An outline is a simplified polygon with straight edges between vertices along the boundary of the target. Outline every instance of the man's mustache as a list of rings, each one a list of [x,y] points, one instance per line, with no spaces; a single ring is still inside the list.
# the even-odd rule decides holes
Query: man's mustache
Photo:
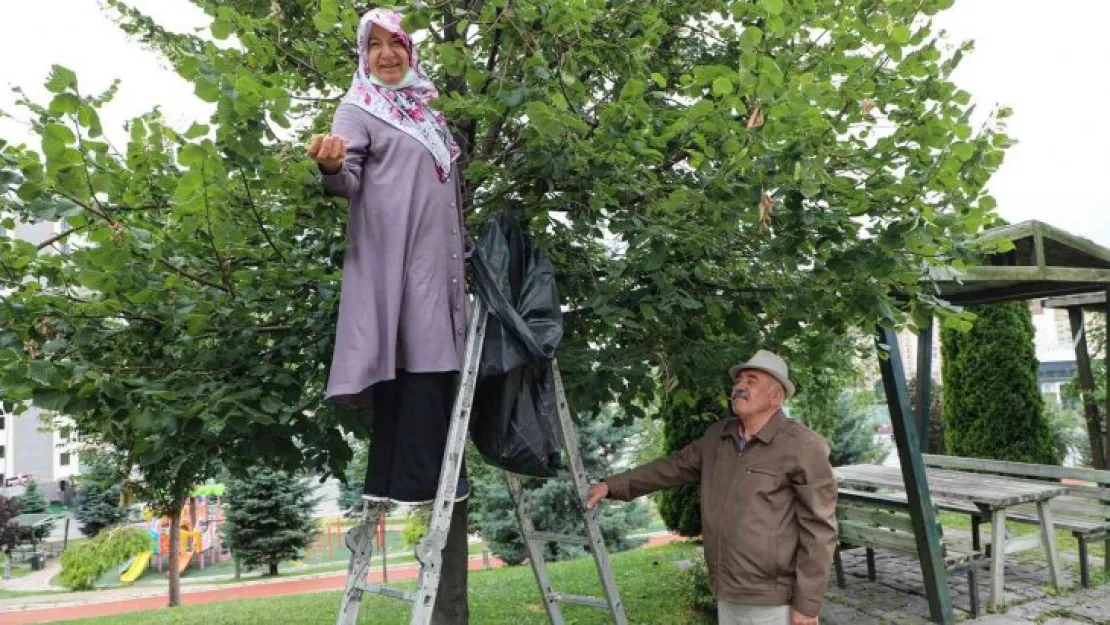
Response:
[[[732,399],[741,398],[746,400],[749,399],[749,395],[747,391],[742,389],[738,389],[732,391],[729,397]]]

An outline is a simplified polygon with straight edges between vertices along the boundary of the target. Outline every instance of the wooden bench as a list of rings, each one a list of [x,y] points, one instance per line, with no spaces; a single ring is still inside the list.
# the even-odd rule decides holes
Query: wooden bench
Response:
[[[923,459],[926,467],[997,475],[1030,481],[1049,482],[1067,487],[1069,493],[1051,500],[1052,524],[1055,528],[1069,531],[1078,543],[1081,585],[1087,587],[1091,584],[1088,557],[1088,547],[1091,542],[1103,541],[1105,549],[1104,570],[1110,571],[1110,471],[1004,461],[924,454]],[[989,514],[966,502],[936,501],[939,509],[971,515],[973,547],[981,549],[980,524],[991,520]],[[1007,519],[1030,524],[1040,524],[1035,503],[1016,507],[1007,513]]]
[[[846,584],[840,550],[842,546],[866,547],[867,571],[869,581],[877,581],[874,550],[878,548],[918,558],[918,548],[907,502],[904,497],[851,490],[840,489],[837,507],[839,542],[834,557],[835,571],[838,585],[843,588]],[[954,549],[943,540],[942,528],[938,522],[938,532],[941,536],[941,551],[945,568],[950,573],[966,573],[969,586],[970,610],[973,617],[979,616],[979,596],[977,578],[977,568],[982,557],[980,552]]]

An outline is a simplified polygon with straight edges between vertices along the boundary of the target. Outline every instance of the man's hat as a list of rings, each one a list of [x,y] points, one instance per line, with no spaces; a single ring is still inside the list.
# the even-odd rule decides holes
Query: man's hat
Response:
[[[795,385],[789,379],[788,367],[784,360],[777,355],[769,351],[760,349],[747,363],[735,365],[729,369],[730,378],[735,381],[736,377],[741,371],[751,369],[763,371],[778,380],[783,386],[786,393],[784,398],[788,399],[794,395],[796,390]]]

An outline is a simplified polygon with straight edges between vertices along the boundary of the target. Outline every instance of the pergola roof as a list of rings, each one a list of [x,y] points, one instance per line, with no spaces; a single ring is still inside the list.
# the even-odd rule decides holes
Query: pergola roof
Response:
[[[1103,299],[1110,284],[1110,249],[1083,238],[1038,221],[1029,221],[985,231],[980,237],[980,241],[1010,240],[1015,249],[985,256],[979,264],[962,271],[949,268],[936,268],[930,273],[939,286],[941,297],[954,304],[965,305],[1102,293]]]
[[[1099,292],[1060,297],[1049,298],[1045,300],[1044,305],[1047,308],[1069,308],[1080,307],[1088,311],[1103,312],[1106,310],[1107,297],[1107,292]]]

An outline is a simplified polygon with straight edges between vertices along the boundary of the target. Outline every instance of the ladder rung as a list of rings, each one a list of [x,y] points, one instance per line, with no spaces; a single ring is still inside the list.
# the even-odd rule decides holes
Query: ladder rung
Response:
[[[381,595],[406,601],[415,602],[417,592],[405,591],[380,584],[362,583],[357,586],[362,591]]]
[[[607,600],[594,597],[577,595],[572,595],[559,592],[553,592],[550,599],[563,603],[568,603],[604,609],[609,609],[609,603]]]
[[[581,546],[590,546],[590,541],[588,537],[577,535],[564,534],[549,532],[536,531],[530,533],[529,538],[540,542],[551,542],[580,545]]]

